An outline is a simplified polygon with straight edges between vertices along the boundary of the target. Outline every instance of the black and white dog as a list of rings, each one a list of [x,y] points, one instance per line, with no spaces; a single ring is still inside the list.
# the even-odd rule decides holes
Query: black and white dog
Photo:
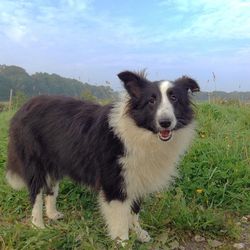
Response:
[[[100,207],[112,239],[127,240],[129,229],[136,231],[139,241],[146,242],[150,240],[148,233],[141,228],[138,219],[141,201],[144,196],[150,193],[161,189],[168,185],[172,177],[176,175],[176,164],[179,158],[186,150],[194,135],[194,114],[188,92],[199,91],[199,86],[192,78],[183,77],[173,81],[160,81],[150,82],[143,74],[126,71],[117,75],[123,83],[127,93],[116,103],[104,106],[67,97],[51,96],[42,96],[36,97],[27,102],[15,115],[11,121],[7,170],[7,179],[13,188],[18,189],[27,185],[32,206],[32,221],[35,226],[43,228],[43,194],[45,194],[46,215],[51,219],[59,219],[64,215],[56,210],[56,200],[58,193],[59,182],[64,176],[68,176],[76,182],[90,186],[99,192]]]

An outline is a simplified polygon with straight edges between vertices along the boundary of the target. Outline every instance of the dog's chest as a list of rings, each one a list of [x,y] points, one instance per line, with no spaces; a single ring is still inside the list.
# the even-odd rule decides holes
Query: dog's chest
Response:
[[[156,191],[162,188],[168,184],[171,179],[176,173],[175,169],[176,156],[167,157],[159,152],[145,151],[147,152],[136,152],[132,154],[127,155],[120,160],[123,166],[124,171],[124,175],[126,186],[126,190],[129,196],[142,196],[148,193]]]
[[[184,153],[193,136],[193,133],[184,134],[186,133],[185,129],[175,134],[170,142],[162,142],[157,138],[149,136],[146,140],[144,138],[136,143],[130,144],[128,140],[126,145],[127,151],[124,157],[120,158],[120,163],[122,164],[126,187],[126,191],[129,197],[140,197],[152,192],[160,190],[168,186],[172,178],[177,175],[177,163],[180,156]]]

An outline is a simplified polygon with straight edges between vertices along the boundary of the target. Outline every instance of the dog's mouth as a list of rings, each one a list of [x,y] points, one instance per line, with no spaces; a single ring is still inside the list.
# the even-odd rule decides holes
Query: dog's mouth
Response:
[[[162,141],[167,141],[171,139],[172,135],[172,131],[167,129],[163,129],[165,130],[162,130],[158,133],[159,137]]]

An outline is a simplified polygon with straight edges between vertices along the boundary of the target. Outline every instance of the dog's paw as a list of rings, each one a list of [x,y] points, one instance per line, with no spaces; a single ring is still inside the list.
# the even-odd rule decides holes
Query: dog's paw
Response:
[[[52,220],[58,220],[63,218],[64,216],[64,214],[58,211],[56,211],[52,213],[47,213],[47,217]]]
[[[140,242],[145,243],[149,242],[151,239],[151,238],[147,231],[143,230],[139,230],[141,231],[137,233],[137,238]]]
[[[44,221],[38,220],[35,218],[33,218],[32,221],[32,226],[38,229],[45,229],[45,226],[43,222]]]

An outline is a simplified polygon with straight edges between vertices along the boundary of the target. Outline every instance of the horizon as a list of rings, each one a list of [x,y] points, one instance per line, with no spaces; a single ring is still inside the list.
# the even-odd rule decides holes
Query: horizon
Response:
[[[2,0],[0,4],[0,43],[1,49],[0,64],[15,65],[23,68],[30,74],[37,72],[55,73],[61,76],[75,79],[93,84],[110,86],[116,90],[121,90],[121,84],[116,75],[123,70],[140,70],[146,68],[149,80],[173,80],[183,75],[187,75],[195,79],[199,82],[202,91],[250,91],[250,0],[222,0],[218,1],[192,0],[178,0],[174,1],[166,0],[137,2],[127,1],[110,1],[100,2],[89,0],[57,0],[52,3],[48,1],[36,0],[32,1]],[[112,85],[106,85],[108,81]]]
[[[80,79],[73,78],[69,77],[65,77],[59,74],[55,73],[52,72],[52,73],[38,71],[33,73],[28,73],[26,69],[21,67],[22,66],[14,65],[10,65],[0,64],[0,69],[1,71],[1,66],[10,67],[15,67],[22,68],[30,76],[31,76],[37,73],[46,74],[52,75],[56,75],[60,77],[72,80],[74,80],[78,81],[83,84],[88,84],[92,86],[100,86],[109,87],[114,91],[119,92],[124,91],[123,85],[121,81],[121,88],[117,89],[114,89],[110,83],[105,83],[97,84],[89,82],[85,82]],[[235,90],[231,91],[221,90],[213,90],[209,91],[203,90],[198,91],[201,93],[205,93],[222,92],[229,94],[235,92],[247,93],[249,92],[250,94],[250,90],[245,90],[247,91],[241,90]]]

